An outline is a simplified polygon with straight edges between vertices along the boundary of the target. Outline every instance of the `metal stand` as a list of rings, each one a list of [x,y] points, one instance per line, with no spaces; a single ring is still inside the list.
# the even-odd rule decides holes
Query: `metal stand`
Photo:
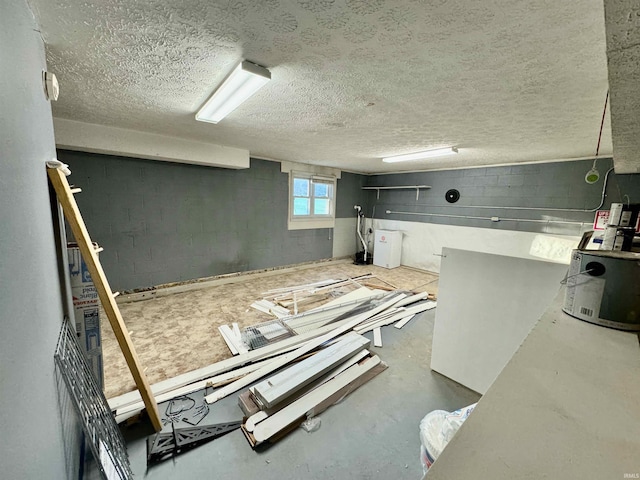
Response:
[[[172,423],[172,431],[167,433],[159,433],[147,439],[147,456],[148,464],[160,462],[184,452],[239,428],[242,422],[238,421],[235,422],[215,424],[202,427],[198,427],[176,428]]]

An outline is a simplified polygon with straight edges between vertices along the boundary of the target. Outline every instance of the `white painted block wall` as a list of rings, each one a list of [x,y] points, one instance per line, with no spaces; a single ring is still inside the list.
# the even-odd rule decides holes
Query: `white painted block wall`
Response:
[[[540,259],[530,254],[531,247],[539,241],[540,234],[527,232],[500,230],[495,230],[483,228],[455,226],[426,223],[373,219],[373,229],[395,230],[401,231],[403,235],[401,264],[403,265],[439,273],[440,269],[442,249],[444,247],[530,259]],[[573,236],[559,236],[555,235],[548,237],[572,241],[577,245],[581,237]]]
[[[332,257],[336,258],[355,255],[357,246],[356,239],[356,224],[357,220],[354,216],[353,218],[336,218],[333,233],[333,250]]]

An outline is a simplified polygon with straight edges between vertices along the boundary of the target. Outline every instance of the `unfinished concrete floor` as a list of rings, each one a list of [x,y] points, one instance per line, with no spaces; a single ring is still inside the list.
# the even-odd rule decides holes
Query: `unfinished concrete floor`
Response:
[[[479,395],[429,369],[435,309],[417,316],[401,330],[388,326],[383,328],[383,348],[371,348],[390,367],[375,378],[320,415],[321,428],[310,434],[299,428],[268,448],[254,451],[239,430],[157,465],[147,468],[145,439],[151,430],[140,425],[124,428],[131,464],[136,478],[155,479],[196,479],[203,478],[252,480],[327,479],[349,479],[394,480],[423,478],[419,454],[419,422],[426,413],[435,409],[453,410],[478,401]],[[239,420],[243,415],[237,404],[237,395],[232,395],[212,405],[203,423],[218,423]],[[166,404],[159,404],[161,413],[165,411]]]
[[[258,274],[243,275],[232,279],[233,283],[212,286],[131,303],[120,303],[121,312],[150,384],[223,360],[231,356],[218,331],[218,326],[235,322],[241,327],[253,325],[274,318],[249,307],[251,303],[262,298],[262,292],[271,289],[310,283],[328,279],[341,279],[371,273],[401,289],[420,290],[437,293],[437,275],[428,272],[402,267],[389,270],[371,265],[355,265],[349,260],[337,260]],[[135,384],[108,322],[103,312],[102,317],[102,336],[105,377],[105,396],[110,398],[135,389]],[[371,283],[384,284],[371,279]]]

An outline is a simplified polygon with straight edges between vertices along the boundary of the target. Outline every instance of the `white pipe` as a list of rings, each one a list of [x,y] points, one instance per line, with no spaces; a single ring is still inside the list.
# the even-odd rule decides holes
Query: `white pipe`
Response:
[[[357,210],[357,233],[360,240],[363,246],[364,252],[363,260],[366,265],[368,251],[366,243],[361,233],[360,220],[361,222],[361,210],[362,210],[361,206],[357,205],[353,206],[355,207],[353,208]]]
[[[436,214],[431,213],[409,212],[386,210],[386,214],[418,215],[419,216],[430,216],[454,218],[489,220],[493,222],[506,221],[526,222],[537,223],[545,223],[568,224],[585,225],[586,222],[579,222],[559,220],[548,220],[526,219],[495,217],[470,216],[464,215]]]

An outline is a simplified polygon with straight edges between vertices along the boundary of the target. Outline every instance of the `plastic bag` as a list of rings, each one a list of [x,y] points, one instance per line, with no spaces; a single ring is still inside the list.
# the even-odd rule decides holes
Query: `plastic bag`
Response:
[[[420,437],[421,441],[420,454],[421,462],[423,466],[423,470],[425,474],[458,430],[474,409],[476,405],[476,403],[452,412],[448,412],[443,410],[435,410],[426,415],[420,422]]]
[[[319,429],[321,425],[321,419],[318,417],[312,417],[302,422],[301,426],[306,432],[310,433],[315,431]]]

